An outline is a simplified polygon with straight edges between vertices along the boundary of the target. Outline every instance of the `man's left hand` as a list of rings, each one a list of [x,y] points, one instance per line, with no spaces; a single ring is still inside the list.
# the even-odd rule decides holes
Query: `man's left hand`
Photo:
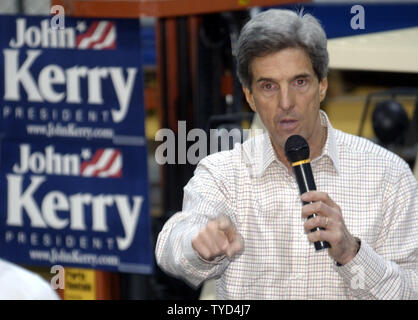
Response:
[[[302,218],[307,218],[315,213],[317,216],[306,220],[303,227],[308,234],[308,239],[310,242],[323,241],[327,241],[331,246],[328,251],[330,256],[337,262],[344,265],[351,261],[357,253],[359,246],[355,238],[351,235],[346,226],[343,219],[341,209],[329,196],[327,193],[316,191],[305,192],[301,197],[302,201],[307,202],[312,202],[302,207]],[[326,229],[313,232],[311,230],[317,227]]]

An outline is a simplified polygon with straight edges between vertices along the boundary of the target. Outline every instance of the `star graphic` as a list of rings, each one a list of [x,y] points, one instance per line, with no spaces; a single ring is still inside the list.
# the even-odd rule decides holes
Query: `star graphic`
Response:
[[[77,25],[76,28],[79,33],[83,33],[87,28],[86,23],[85,21],[77,21]]]
[[[86,160],[91,158],[92,155],[90,149],[84,148],[83,150],[82,148],[81,157]]]

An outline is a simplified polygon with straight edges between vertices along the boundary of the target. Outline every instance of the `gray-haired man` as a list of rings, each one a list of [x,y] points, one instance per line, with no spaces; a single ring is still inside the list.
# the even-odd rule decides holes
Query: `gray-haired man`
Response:
[[[184,191],[183,209],[168,221],[159,235],[156,250],[157,261],[162,268],[196,286],[206,279],[217,277],[217,297],[228,299],[336,299],[360,298],[371,299],[400,299],[417,298],[418,186],[407,164],[397,156],[364,139],[347,134],[333,128],[324,112],[320,110],[320,104],[326,95],[328,62],[325,33],[315,18],[308,14],[299,14],[286,10],[270,10],[257,15],[244,26],[239,39],[237,52],[238,72],[247,101],[252,109],[258,113],[268,133],[255,137],[231,150],[210,155],[201,161]],[[302,207],[297,185],[284,152],[284,144],[288,137],[295,134],[303,136],[310,146],[313,172],[319,191],[303,194],[302,200],[311,204]],[[331,249],[315,252],[312,242],[329,241]],[[325,228],[320,231],[308,232],[315,227]],[[318,216],[312,219],[305,219],[314,213]]]

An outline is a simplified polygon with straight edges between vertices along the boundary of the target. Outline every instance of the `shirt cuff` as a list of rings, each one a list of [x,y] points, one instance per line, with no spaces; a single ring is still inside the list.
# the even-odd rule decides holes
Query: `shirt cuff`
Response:
[[[354,293],[358,292],[359,294],[364,293],[364,290],[369,292],[384,278],[387,268],[385,260],[380,256],[364,241],[362,241],[360,249],[354,258],[348,263],[342,266],[338,266],[334,265],[334,268],[344,280],[344,281],[353,292]]]

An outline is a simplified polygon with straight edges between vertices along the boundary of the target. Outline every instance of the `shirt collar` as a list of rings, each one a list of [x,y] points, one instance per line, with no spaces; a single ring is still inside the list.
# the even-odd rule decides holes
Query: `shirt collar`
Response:
[[[321,124],[327,127],[327,139],[324,147],[322,151],[321,156],[313,160],[318,160],[325,156],[329,157],[337,173],[340,174],[340,169],[339,154],[337,141],[336,136],[336,131],[332,126],[330,122],[326,113],[322,110],[320,110]]]
[[[312,161],[318,161],[323,157],[329,157],[338,175],[340,172],[339,163],[338,148],[335,130],[332,126],[326,114],[323,110],[320,110],[321,125],[327,127],[327,139],[324,147],[320,156]],[[270,137],[267,131],[263,136],[263,141],[261,153],[261,159],[254,159],[253,165],[257,167],[256,169],[259,176],[262,176],[267,168],[275,161],[281,164],[277,158],[276,154],[272,145]]]

